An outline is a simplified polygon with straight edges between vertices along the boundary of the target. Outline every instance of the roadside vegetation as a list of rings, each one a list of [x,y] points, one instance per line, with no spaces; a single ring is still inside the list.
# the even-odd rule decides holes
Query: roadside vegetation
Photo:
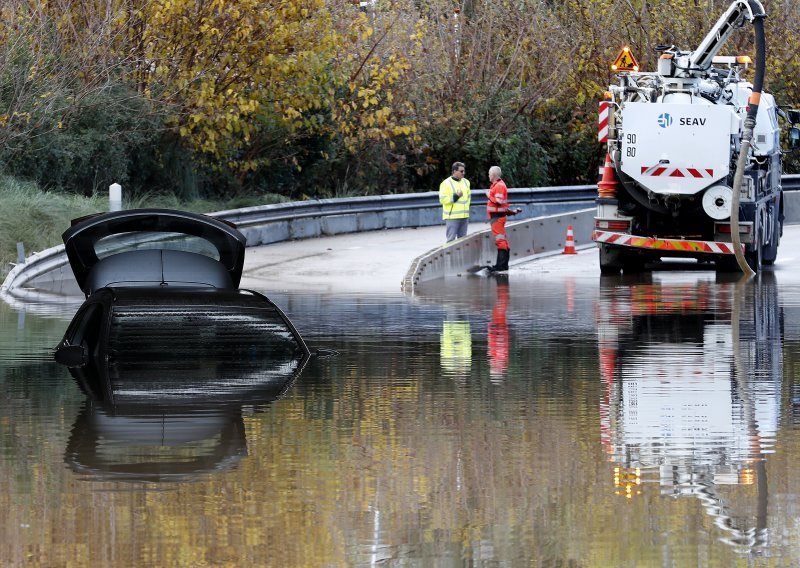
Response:
[[[89,197],[62,191],[42,191],[34,182],[26,182],[13,178],[0,176],[0,267],[0,282],[17,258],[16,244],[22,241],[27,255],[62,243],[61,235],[70,225],[71,220],[86,215],[107,211],[109,206],[107,194],[98,193]],[[163,193],[142,194],[123,203],[126,208],[152,207],[181,209],[200,213],[204,213],[286,201],[285,197],[273,194],[235,196],[228,199],[182,199],[173,193]]]
[[[612,77],[608,68],[623,45],[630,45],[644,70],[655,68],[657,43],[693,49],[729,4],[728,0],[379,0],[364,2],[318,0],[7,0],[0,4],[0,176],[0,198],[6,220],[0,229],[0,251],[13,257],[17,240],[32,250],[57,243],[65,219],[98,207],[97,197],[116,181],[134,203],[165,199],[184,208],[221,209],[231,200],[296,199],[418,191],[436,188],[454,160],[464,161],[475,188],[485,185],[488,166],[499,163],[510,187],[594,183],[603,150],[596,142],[597,103]],[[797,1],[773,0],[767,3],[768,64],[767,85],[782,105],[800,104]],[[751,33],[736,34],[725,50],[729,54],[754,54]],[[11,213],[4,204],[33,212]],[[57,229],[45,237],[49,222]]]

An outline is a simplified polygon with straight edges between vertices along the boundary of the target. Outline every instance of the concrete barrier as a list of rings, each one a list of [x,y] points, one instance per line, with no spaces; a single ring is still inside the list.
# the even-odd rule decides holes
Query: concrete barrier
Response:
[[[592,245],[591,236],[594,224],[593,220],[596,209],[593,207],[571,213],[547,216],[521,221],[508,223],[506,227],[512,253],[511,264],[524,262],[541,253],[554,253],[563,249],[567,225],[573,224],[576,246]],[[490,228],[428,251],[414,260],[402,282],[403,291],[413,294],[424,282],[452,276],[460,276],[475,267],[494,263],[496,251]],[[787,224],[800,224],[800,190],[784,191],[784,217]],[[800,179],[799,175],[788,175],[784,177],[784,185],[796,187]]]
[[[784,191],[783,195],[784,205],[784,218],[786,224],[800,224],[800,191]],[[786,177],[790,177],[795,178],[800,176],[793,175],[795,176],[783,176]]]
[[[542,254],[563,251],[565,244],[568,225],[572,225],[576,246],[593,246],[591,239],[596,208],[587,208],[582,210],[507,223],[506,229],[511,251],[511,264],[524,262]],[[471,269],[481,266],[494,263],[496,256],[496,248],[491,228],[483,230],[436,248],[416,258],[407,272],[402,283],[403,291],[412,295],[425,282],[442,278],[462,276]]]

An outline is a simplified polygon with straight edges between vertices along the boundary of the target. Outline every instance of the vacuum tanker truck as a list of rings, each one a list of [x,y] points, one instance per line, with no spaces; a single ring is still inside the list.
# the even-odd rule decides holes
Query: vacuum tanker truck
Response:
[[[600,247],[600,265],[602,273],[634,272],[666,257],[694,258],[702,262],[714,262],[718,270],[737,269],[734,246],[741,245],[746,262],[756,271],[775,262],[782,231],[783,209],[781,180],[782,170],[779,117],[789,121],[788,142],[793,148],[800,144],[800,111],[781,111],[772,95],[760,92],[764,74],[764,9],[758,0],[734,0],[694,51],[684,51],[673,45],[659,45],[657,71],[640,72],[632,55],[621,54],[623,63],[600,106],[600,141],[607,143],[607,157],[599,186],[593,239]],[[756,31],[756,72],[753,84],[742,77],[752,62],[749,56],[718,56],[723,45],[733,32],[750,22]],[[734,187],[739,156],[745,152],[739,187]],[[738,236],[731,231],[738,224]],[[732,209],[739,217],[733,222]]]

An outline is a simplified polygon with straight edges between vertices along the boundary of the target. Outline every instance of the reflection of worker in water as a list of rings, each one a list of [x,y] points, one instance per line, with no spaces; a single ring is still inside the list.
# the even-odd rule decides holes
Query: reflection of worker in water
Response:
[[[447,373],[461,375],[468,374],[470,370],[472,353],[471,330],[469,321],[456,320],[454,321],[443,321],[442,334],[440,340],[440,348],[441,368]]]
[[[509,330],[506,319],[509,297],[509,284],[506,277],[497,279],[496,299],[488,329],[488,343],[490,374],[493,379],[502,377],[506,373],[509,355]]]

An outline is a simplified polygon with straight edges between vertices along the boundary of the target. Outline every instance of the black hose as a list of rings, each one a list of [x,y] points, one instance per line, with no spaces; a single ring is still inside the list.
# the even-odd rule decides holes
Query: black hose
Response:
[[[764,27],[764,21],[765,15],[756,19],[753,23],[755,31],[756,45],[756,67],[753,88],[753,92],[762,92],[765,72],[766,61],[766,45]]]
[[[747,0],[754,17],[753,23],[755,35],[756,59],[756,64],[755,75],[753,83],[753,92],[760,94],[763,89],[766,61],[766,44],[764,26],[764,21],[766,15],[760,2],[756,0]]]
[[[739,228],[739,215],[740,189],[743,180],[756,121],[765,72],[766,46],[764,27],[764,21],[766,15],[761,4],[758,0],[748,0],[748,4],[753,14],[753,23],[755,35],[756,53],[756,69],[752,92],[749,98],[747,115],[744,121],[741,144],[733,184],[733,195],[731,211],[731,236],[737,263],[746,276],[752,276],[754,272],[747,263],[741,248]],[[760,246],[760,242],[756,241],[754,246]]]

